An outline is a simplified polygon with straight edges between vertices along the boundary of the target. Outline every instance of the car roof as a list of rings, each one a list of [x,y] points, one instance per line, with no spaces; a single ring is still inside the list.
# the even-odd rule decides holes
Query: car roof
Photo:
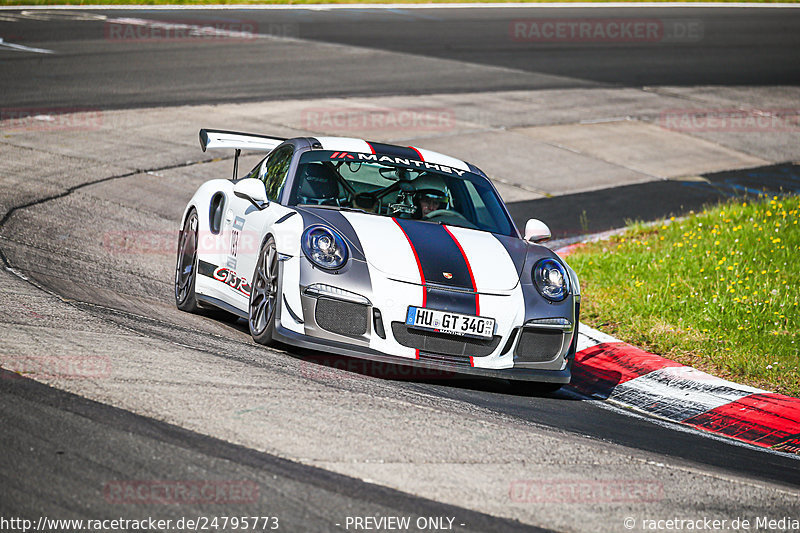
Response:
[[[462,160],[430,150],[411,146],[404,146],[381,143],[356,138],[340,137],[315,137],[315,139],[324,150],[363,153],[368,153],[413,159],[435,164],[442,165],[479,174],[483,174],[477,168]]]

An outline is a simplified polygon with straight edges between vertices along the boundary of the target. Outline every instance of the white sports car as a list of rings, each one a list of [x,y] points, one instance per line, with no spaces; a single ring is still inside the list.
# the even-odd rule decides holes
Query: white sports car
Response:
[[[497,191],[481,170],[463,161],[424,149],[333,137],[280,139],[266,136],[204,129],[199,132],[202,149],[235,149],[234,178],[209,180],[198,189],[183,212],[174,289],[177,307],[191,313],[201,307],[217,307],[247,319],[252,338],[260,344],[282,343],[375,361],[514,380],[545,382],[557,387],[568,382],[576,346],[580,297],[578,279],[570,267],[551,250],[538,244],[551,236],[545,223],[529,219],[522,239]],[[238,156],[242,150],[268,152],[245,177],[237,177]]]

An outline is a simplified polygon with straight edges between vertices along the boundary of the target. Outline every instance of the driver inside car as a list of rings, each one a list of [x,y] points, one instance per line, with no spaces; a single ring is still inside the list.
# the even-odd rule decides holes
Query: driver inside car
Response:
[[[429,174],[423,174],[412,182],[415,188],[414,200],[417,207],[417,218],[426,218],[432,213],[439,210],[448,208],[449,198],[444,180],[437,176]]]
[[[432,212],[438,210],[440,207],[441,203],[440,199],[436,196],[425,193],[424,194],[418,193],[420,195],[419,202],[419,209],[421,217],[424,218]]]

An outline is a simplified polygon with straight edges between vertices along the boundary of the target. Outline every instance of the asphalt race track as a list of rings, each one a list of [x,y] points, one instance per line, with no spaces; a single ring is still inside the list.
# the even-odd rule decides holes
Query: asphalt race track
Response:
[[[370,127],[342,132],[419,145],[474,160],[494,179],[518,223],[534,215],[547,221],[558,239],[619,227],[626,220],[678,215],[734,193],[800,191],[798,129],[761,132],[656,131],[660,116],[683,105],[797,110],[800,80],[800,9],[767,8],[357,9],[0,11],[0,179],[0,276],[1,368],[0,373],[0,517],[97,519],[158,517],[277,516],[283,531],[357,531],[349,517],[453,518],[427,530],[484,531],[628,531],[625,520],[670,519],[800,518],[800,462],[799,457],[757,449],[636,415],[565,390],[559,393],[521,392],[504,381],[434,378],[309,351],[264,349],[252,343],[245,324],[219,312],[192,316],[173,308],[174,233],[185,203],[201,182],[230,174],[230,156],[200,152],[195,135],[202,125],[286,135],[333,130],[307,118],[311,110],[379,106],[447,108],[455,118],[446,131]],[[564,18],[659,21],[658,42],[532,42],[513,38],[516,21]],[[116,497],[114,488],[195,483],[218,487],[230,482],[251,492],[229,499]],[[632,161],[613,136],[646,139],[654,161]],[[210,26],[225,29],[214,38],[176,37],[175,26]],[[25,378],[5,370],[22,361],[40,365]],[[56,360],[93,366],[85,373],[53,369]],[[123,38],[119,26],[145,28],[137,39]],[[57,117],[72,112],[88,114],[65,124]],[[258,159],[246,154],[239,169],[249,169]],[[572,175],[559,179],[559,164],[568,165]]]
[[[599,16],[597,9],[564,9],[380,10],[355,9],[321,10],[243,10],[232,13],[221,11],[116,11],[105,13],[107,20],[75,20],[75,16],[59,13],[0,20],[0,35],[7,41],[60,50],[58,56],[3,53],[3,75],[0,85],[5,106],[95,106],[119,108],[330,96],[351,96],[607,86],[788,85],[800,82],[796,51],[800,44],[797,10],[771,9],[762,10],[682,8],[637,10],[629,8],[603,10],[603,17],[619,20],[628,19],[663,20],[666,32],[674,27],[675,36],[658,43],[530,42],[513,40],[514,21],[568,16],[577,19]],[[211,38],[201,46],[178,39],[165,43],[114,31],[108,20],[128,17],[188,24],[226,24],[233,31],[248,27],[264,35],[346,45],[352,48],[302,46],[305,41],[281,43],[265,55],[262,39],[227,39],[216,46]]]

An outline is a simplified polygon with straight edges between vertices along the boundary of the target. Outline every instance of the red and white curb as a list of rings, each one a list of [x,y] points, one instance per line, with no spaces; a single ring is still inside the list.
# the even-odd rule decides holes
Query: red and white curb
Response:
[[[660,418],[758,446],[800,455],[800,399],[730,382],[629,345],[581,323],[571,386],[582,394]]]

